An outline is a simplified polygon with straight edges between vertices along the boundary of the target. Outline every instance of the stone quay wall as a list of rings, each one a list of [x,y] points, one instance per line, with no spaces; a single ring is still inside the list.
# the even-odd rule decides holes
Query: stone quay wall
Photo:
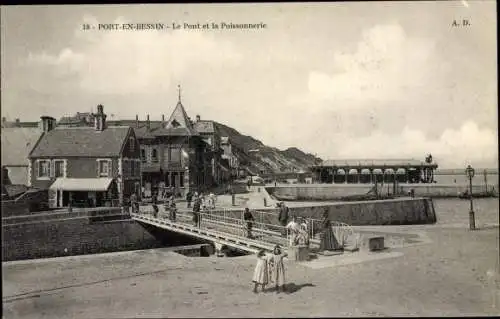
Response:
[[[163,244],[137,223],[126,216],[110,215],[111,218],[93,217],[95,213],[82,216],[81,212],[68,212],[64,214],[51,214],[45,213],[26,216],[17,216],[10,218],[2,218],[2,261],[54,257],[109,252],[127,250],[161,247]]]
[[[436,215],[432,199],[428,198],[398,198],[394,199],[349,202],[327,203],[312,203],[309,205],[293,206],[289,207],[290,216],[310,218],[321,220],[326,209],[331,221],[340,222],[355,226],[370,225],[391,225],[414,224],[431,224],[436,222]],[[278,216],[278,209],[274,208],[263,208],[253,211],[255,222],[274,225],[279,225]],[[214,211],[213,214],[217,214],[232,218],[243,219],[243,209],[229,209],[227,210]]]
[[[295,184],[291,185],[286,185],[270,186],[266,187],[267,191],[279,200],[296,200],[300,201],[329,200],[340,200],[342,197],[367,194],[374,186],[373,184]],[[415,196],[424,197],[433,197],[437,198],[450,197],[456,198],[458,194],[468,189],[468,185],[448,184],[398,184],[395,193],[393,184],[379,184],[377,190],[379,194],[384,195],[390,194],[405,195],[413,188]],[[498,185],[473,185],[473,193],[483,193],[487,191],[494,191],[498,196]]]

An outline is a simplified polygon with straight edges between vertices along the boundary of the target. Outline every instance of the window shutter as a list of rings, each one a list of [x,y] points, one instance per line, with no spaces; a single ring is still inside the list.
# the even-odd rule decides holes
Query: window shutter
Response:
[[[35,164],[33,170],[34,170],[34,174],[37,179],[40,176],[39,173],[40,166],[39,168],[40,163],[39,160],[35,160],[34,163]]]
[[[109,160],[108,163],[108,177],[113,177],[113,172],[112,165],[113,161],[111,160]]]
[[[55,161],[53,160],[51,161],[49,161],[49,176],[51,177],[55,177]]]

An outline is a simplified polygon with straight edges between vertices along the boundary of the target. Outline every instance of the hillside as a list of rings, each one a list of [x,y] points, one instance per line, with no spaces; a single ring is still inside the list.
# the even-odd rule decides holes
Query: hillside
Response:
[[[240,134],[238,131],[226,125],[215,122],[216,128],[221,136],[228,136],[234,153],[238,157],[241,166],[248,168],[252,173],[257,174],[261,171],[274,172],[307,171],[309,166],[322,161],[321,159],[309,154],[303,152],[297,148],[293,147],[282,151],[276,148],[264,145],[262,142],[250,136]]]

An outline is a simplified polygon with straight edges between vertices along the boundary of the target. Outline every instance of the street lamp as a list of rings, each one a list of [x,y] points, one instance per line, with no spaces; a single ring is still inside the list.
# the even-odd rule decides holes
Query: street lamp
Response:
[[[473,208],[473,204],[472,185],[472,179],[474,176],[475,172],[474,168],[471,167],[471,165],[468,165],[465,171],[466,175],[469,179],[469,187],[470,204],[469,219],[470,229],[473,230],[475,229],[475,218]]]

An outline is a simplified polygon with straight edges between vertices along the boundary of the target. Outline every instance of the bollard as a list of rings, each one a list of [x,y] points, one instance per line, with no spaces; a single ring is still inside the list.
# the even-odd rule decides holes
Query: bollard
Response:
[[[235,206],[235,194],[232,194],[232,206]]]

